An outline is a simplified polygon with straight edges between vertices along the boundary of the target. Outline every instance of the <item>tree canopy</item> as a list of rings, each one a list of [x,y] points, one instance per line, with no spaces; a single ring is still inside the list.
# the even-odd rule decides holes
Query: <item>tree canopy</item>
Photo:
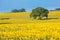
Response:
[[[23,8],[19,9],[20,10],[16,9],[12,10],[12,12],[25,12],[27,11]]]
[[[35,20],[38,16],[38,19],[43,19],[41,18],[46,17],[47,20],[49,11],[47,9],[40,7],[36,7],[38,8],[33,9],[31,15],[30,13],[30,17],[33,17]]]

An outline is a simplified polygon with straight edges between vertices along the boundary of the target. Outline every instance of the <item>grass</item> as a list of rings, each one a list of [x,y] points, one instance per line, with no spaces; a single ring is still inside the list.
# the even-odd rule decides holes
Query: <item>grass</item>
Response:
[[[31,12],[22,12],[14,13],[10,12],[2,13],[0,15],[0,40],[36,40],[34,39],[39,40],[60,40],[60,11],[50,11],[49,14],[49,19],[47,20],[40,20],[32,19],[29,17],[30,13]]]

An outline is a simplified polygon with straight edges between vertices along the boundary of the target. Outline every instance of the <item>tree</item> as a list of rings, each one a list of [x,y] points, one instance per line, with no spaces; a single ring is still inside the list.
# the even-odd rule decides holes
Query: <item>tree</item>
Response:
[[[12,10],[12,12],[25,12],[27,11],[23,8],[22,8],[18,10],[16,9]]]
[[[11,11],[13,12],[19,12],[19,10],[15,9],[13,10]]]
[[[56,8],[55,10],[60,10],[60,8]]]
[[[43,17],[47,17],[44,19],[48,19],[48,15],[49,11],[47,9],[40,7],[36,7],[38,8],[33,9],[31,14],[30,15],[31,18],[32,16],[35,20],[38,16],[38,19],[43,19]]]
[[[23,8],[19,9],[19,12],[25,12],[27,11]]]

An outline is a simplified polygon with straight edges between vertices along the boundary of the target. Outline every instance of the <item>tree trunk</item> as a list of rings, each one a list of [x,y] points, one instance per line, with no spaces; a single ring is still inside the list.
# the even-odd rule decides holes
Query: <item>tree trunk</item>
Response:
[[[48,15],[46,15],[46,19],[48,19]]]
[[[39,16],[39,19],[42,20],[42,16]]]

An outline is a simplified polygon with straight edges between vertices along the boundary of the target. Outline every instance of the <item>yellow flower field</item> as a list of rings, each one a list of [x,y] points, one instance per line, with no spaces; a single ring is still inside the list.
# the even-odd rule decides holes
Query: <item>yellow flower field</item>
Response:
[[[60,40],[60,11],[50,11],[49,14],[49,19],[47,20],[42,20],[32,19],[29,17],[30,13],[31,12],[21,12],[15,13],[9,12],[1,13],[0,16],[0,40]]]

